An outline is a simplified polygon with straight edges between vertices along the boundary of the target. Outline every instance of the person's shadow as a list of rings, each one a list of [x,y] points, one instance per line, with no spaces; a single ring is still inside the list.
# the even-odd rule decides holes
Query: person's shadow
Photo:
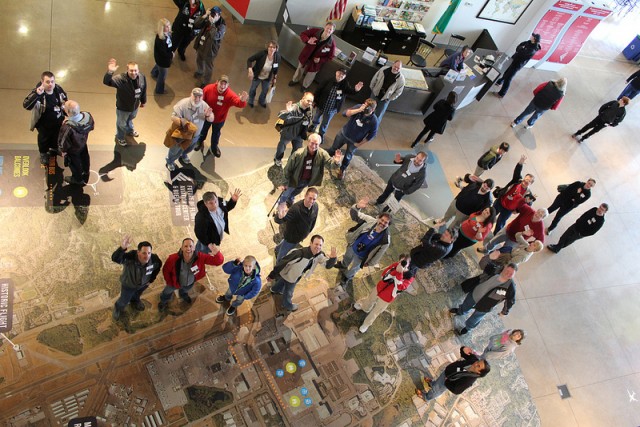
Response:
[[[114,157],[112,161],[99,169],[99,174],[102,181],[107,182],[114,180],[107,175],[112,171],[120,167],[125,167],[130,171],[134,171],[140,161],[144,158],[146,150],[146,145],[144,142],[138,143],[134,140],[132,141],[128,140],[128,146],[123,146],[116,144],[114,148]]]
[[[64,169],[60,168],[57,162],[57,158],[53,157],[49,165],[48,172],[46,176],[47,184],[47,190],[45,198],[45,210],[49,213],[56,214],[65,210],[69,205],[73,205],[75,211],[75,215],[82,226],[85,223],[89,212],[89,206],[91,202],[91,195],[84,193],[84,187],[80,185],[70,184],[65,184],[64,179]]]

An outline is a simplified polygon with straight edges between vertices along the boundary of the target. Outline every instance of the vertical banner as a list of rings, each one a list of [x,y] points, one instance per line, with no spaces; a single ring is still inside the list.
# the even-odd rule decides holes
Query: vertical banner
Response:
[[[0,333],[8,332],[12,329],[13,307],[13,282],[9,279],[4,278],[0,280]]]
[[[226,0],[227,4],[237,12],[242,18],[246,18],[246,17],[250,2],[250,0]]]
[[[553,43],[559,35],[566,24],[572,16],[572,14],[561,11],[553,10],[548,10],[540,20],[532,32],[538,34],[540,34],[541,38],[540,44],[541,48],[531,59],[540,59],[548,53]]]

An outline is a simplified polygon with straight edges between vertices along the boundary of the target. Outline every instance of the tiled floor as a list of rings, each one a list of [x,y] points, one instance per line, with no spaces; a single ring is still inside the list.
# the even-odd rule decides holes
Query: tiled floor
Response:
[[[505,100],[492,97],[460,110],[445,132],[429,148],[437,154],[449,179],[472,169],[478,156],[495,142],[508,141],[513,147],[506,159],[489,174],[500,183],[508,181],[513,165],[522,153],[529,157],[524,171],[536,174],[534,189],[538,196],[537,206],[547,206],[553,201],[556,185],[590,177],[598,179],[591,202],[566,217],[550,240],[554,243],[562,232],[584,210],[605,200],[611,207],[604,230],[593,238],[583,239],[556,256],[545,250],[519,270],[519,299],[515,308],[505,321],[507,327],[524,327],[529,335],[517,355],[545,426],[636,426],[640,419],[640,402],[629,399],[634,392],[640,401],[640,367],[636,351],[640,350],[640,320],[637,305],[640,300],[640,275],[635,266],[640,238],[640,189],[635,180],[640,169],[638,142],[640,107],[632,105],[622,126],[605,130],[579,146],[569,135],[592,117],[601,103],[613,99],[624,86],[624,79],[637,68],[618,54],[638,29],[638,18],[630,14],[622,24],[614,18],[601,25],[575,60],[560,73],[569,79],[568,94],[558,111],[547,112],[531,131],[509,128],[509,121],[529,102],[532,88],[542,81],[556,77],[555,73],[526,69],[519,74]],[[148,74],[153,64],[152,52],[138,49],[142,40],[152,47],[156,20],[162,17],[173,19],[177,10],[170,0],[133,0],[122,2],[45,0],[1,1],[0,6],[0,45],[6,59],[0,63],[0,100],[6,128],[0,137],[1,147],[35,144],[35,135],[28,131],[29,114],[20,107],[21,101],[38,80],[42,70],[51,69],[58,77],[58,83],[96,119],[96,129],[89,142],[93,146],[113,147],[114,120],[114,90],[100,84],[109,58],[114,56],[123,67],[130,58],[139,62],[141,70]],[[281,83],[270,109],[232,110],[223,131],[222,150],[229,145],[275,147],[277,139],[273,127],[278,108],[300,95],[283,84],[290,79],[292,68],[284,65],[279,79]],[[187,95],[194,84],[194,51],[189,48],[187,62],[177,61],[169,71],[167,96],[152,97],[139,115],[136,126],[146,144],[160,145],[173,103]],[[226,14],[229,29],[213,73],[231,75],[231,87],[239,91],[249,89],[244,67],[246,58],[272,37],[273,28],[241,25]],[[417,118],[388,113],[384,118],[378,138],[367,147],[375,149],[405,149],[422,127]],[[556,389],[558,384],[567,384],[573,397],[561,401]],[[328,131],[331,137],[344,121],[337,116]]]

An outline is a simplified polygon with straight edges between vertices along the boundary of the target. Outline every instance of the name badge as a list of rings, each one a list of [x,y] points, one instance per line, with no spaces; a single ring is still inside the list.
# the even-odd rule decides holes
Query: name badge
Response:
[[[146,275],[151,275],[153,272],[153,265],[149,266],[147,266],[146,269]]]
[[[205,42],[204,38],[201,38],[200,41],[199,45],[200,43],[200,45],[204,45],[204,40]]]
[[[326,47],[321,50],[322,53],[326,53],[330,51],[330,48],[328,47]]]
[[[167,39],[167,47],[170,48],[172,47],[172,44],[170,39]]]
[[[336,90],[336,93],[337,95],[341,95],[343,91],[341,90]]]
[[[199,269],[197,265],[195,265],[190,268],[190,269],[193,274],[196,275],[199,273]]]
[[[337,95],[336,98],[337,100],[341,100],[342,98],[342,96],[341,95]]]
[[[216,104],[220,106],[224,105],[223,104],[223,102],[221,101],[217,101]]]
[[[303,121],[302,124],[303,126],[307,126],[309,123],[309,121],[307,120]]]
[[[140,88],[136,88],[135,91],[136,95],[137,94],[141,93],[141,89]]]
[[[585,194],[583,193],[581,193],[580,196],[581,198],[585,198]]]
[[[272,66],[272,68],[278,68],[279,63],[278,65],[278,63],[274,63]]]
[[[502,289],[500,289],[496,291],[496,294],[500,296],[506,296],[506,290]]]
[[[358,127],[362,127],[363,125],[363,123],[359,120],[361,119],[356,119],[356,124]]]
[[[222,95],[218,95],[218,100],[224,100],[224,96]]]
[[[57,106],[54,106],[53,110],[56,112],[60,112],[60,107],[56,105]]]

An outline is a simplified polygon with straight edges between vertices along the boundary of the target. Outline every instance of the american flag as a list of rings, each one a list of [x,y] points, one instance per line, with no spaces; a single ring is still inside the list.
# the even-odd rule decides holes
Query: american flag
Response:
[[[340,20],[342,17],[345,11],[347,4],[348,0],[336,0],[336,2],[327,19],[327,21]]]

